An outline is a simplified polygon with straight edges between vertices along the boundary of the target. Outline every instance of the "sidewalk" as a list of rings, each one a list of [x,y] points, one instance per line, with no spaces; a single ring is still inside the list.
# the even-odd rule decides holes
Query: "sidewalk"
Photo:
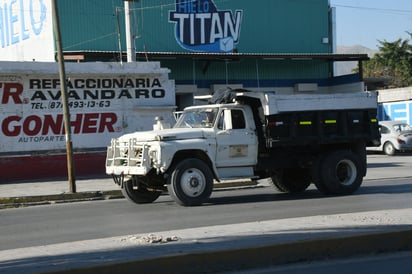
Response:
[[[101,200],[106,199],[113,199],[124,198],[118,185],[114,183],[113,179],[109,176],[106,178],[84,179],[75,180],[76,193],[70,193],[70,186],[68,180],[57,180],[30,182],[18,182],[6,184],[0,184],[0,209],[5,208],[17,207],[53,203],[63,203],[69,201]],[[251,181],[238,180],[216,183],[213,187],[218,188],[256,186],[257,184]]]
[[[109,176],[108,178],[88,179],[80,179],[75,182],[76,188],[76,193],[70,193],[70,186],[68,181],[62,180],[39,181],[33,182],[17,182],[6,184],[0,184],[0,209],[36,205],[55,203],[63,203],[69,201],[100,200],[104,199],[123,198],[119,188]]]
[[[52,195],[65,194],[69,193],[70,188],[69,181],[62,179],[60,180],[41,181],[31,182],[17,182],[4,184],[0,184],[0,198],[18,197],[37,196]],[[101,178],[79,179],[75,181],[76,188],[76,192],[87,192],[108,191],[119,190],[119,188],[113,181],[111,177],[107,176],[107,178]]]
[[[400,209],[305,217],[193,228],[167,231],[155,231],[149,234],[139,234],[29,247],[0,251],[0,273],[40,273],[54,271],[53,273],[175,273],[236,273],[237,270],[306,261],[358,256],[365,254],[370,255],[376,252],[395,252],[412,249],[412,211],[408,209]]]

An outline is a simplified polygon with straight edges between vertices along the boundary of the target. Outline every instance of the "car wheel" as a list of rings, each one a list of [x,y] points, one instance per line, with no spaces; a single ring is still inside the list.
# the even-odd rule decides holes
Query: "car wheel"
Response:
[[[383,147],[383,152],[387,155],[391,156],[395,155],[396,151],[396,150],[394,146],[391,142],[386,142]]]

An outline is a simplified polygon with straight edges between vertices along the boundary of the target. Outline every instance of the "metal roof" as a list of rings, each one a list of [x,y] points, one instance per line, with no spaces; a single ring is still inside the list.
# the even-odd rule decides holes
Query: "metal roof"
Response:
[[[277,60],[303,60],[317,60],[340,61],[365,61],[370,59],[367,54],[338,54],[316,53],[203,53],[181,52],[137,52],[137,57],[141,59],[175,59],[186,58],[202,60],[229,60],[252,59]],[[64,56],[70,56],[74,55],[79,56],[99,56],[104,57],[118,55],[119,51],[65,51]],[[126,58],[126,53],[122,51],[122,56]]]

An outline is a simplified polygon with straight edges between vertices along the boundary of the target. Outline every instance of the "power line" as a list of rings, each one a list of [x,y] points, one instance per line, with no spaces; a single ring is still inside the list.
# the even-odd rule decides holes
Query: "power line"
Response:
[[[110,33],[100,36],[90,39],[81,41],[81,42],[66,46],[63,48],[66,50],[70,49],[74,47],[81,46],[81,45],[96,41],[98,40],[105,39],[105,38],[117,35],[117,32],[113,32],[111,33]]]
[[[336,4],[331,5],[337,7],[338,7],[355,9],[371,11],[380,12],[403,15],[410,15],[412,14],[412,10],[406,10],[392,9],[374,8],[370,7],[354,6],[344,5]]]

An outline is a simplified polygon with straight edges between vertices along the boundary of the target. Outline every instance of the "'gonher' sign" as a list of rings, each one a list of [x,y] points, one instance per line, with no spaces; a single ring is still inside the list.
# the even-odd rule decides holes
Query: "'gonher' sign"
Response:
[[[215,52],[232,52],[236,50],[236,46],[239,42],[243,12],[243,10],[236,10],[234,13],[230,10],[218,10],[213,0],[176,0],[175,10],[169,12],[169,21],[176,25],[175,33],[175,37],[180,46],[185,49],[192,51]]]
[[[95,75],[72,77],[67,81],[69,108],[71,113],[70,124],[77,147],[86,148],[105,147],[111,138],[132,131],[151,128],[155,115],[165,115],[161,112],[167,109],[171,114],[171,109],[166,107],[174,106],[173,81],[168,80],[167,75],[153,74],[146,75],[110,76]],[[64,148],[65,134],[62,111],[61,90],[61,84],[56,75],[43,75],[39,76],[24,75],[20,76],[0,76],[0,152],[47,150]]]

